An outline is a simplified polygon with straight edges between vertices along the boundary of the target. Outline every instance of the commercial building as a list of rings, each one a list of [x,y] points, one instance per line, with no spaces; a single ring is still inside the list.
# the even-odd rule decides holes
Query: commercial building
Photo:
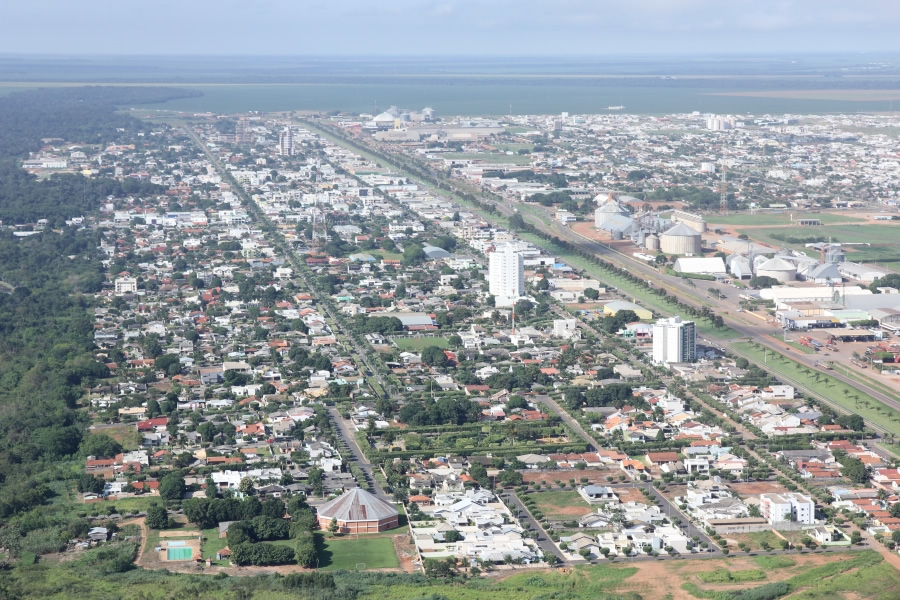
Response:
[[[696,327],[694,322],[681,320],[678,316],[666,319],[660,319],[653,325],[653,363],[660,365],[668,365],[674,363],[692,362],[696,360]]]
[[[775,525],[779,523],[792,522],[811,524],[815,523],[815,504],[810,497],[797,493],[765,493],[760,495],[760,511],[770,524]]]
[[[328,529],[333,519],[337,521],[339,533],[366,533],[379,532],[399,527],[399,514],[395,507],[389,503],[360,488],[354,488],[318,508],[317,515],[320,528],[324,530]]]
[[[504,245],[489,252],[489,293],[495,297],[497,306],[508,306],[514,304],[524,293],[524,256],[516,247],[509,245]]]

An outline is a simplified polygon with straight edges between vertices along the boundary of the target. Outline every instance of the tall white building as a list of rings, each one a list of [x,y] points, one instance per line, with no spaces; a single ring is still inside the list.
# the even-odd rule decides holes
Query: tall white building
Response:
[[[760,497],[760,513],[773,525],[784,522],[794,522],[812,525],[815,521],[815,504],[810,497],[797,493],[762,493]]]
[[[288,126],[279,133],[279,154],[282,156],[294,156],[294,136],[292,127]]]
[[[508,306],[514,304],[524,293],[524,255],[512,245],[504,245],[489,252],[489,293],[495,297],[497,306]]]
[[[664,365],[675,363],[681,363],[692,362],[696,360],[696,327],[694,322],[681,320],[678,316],[666,319],[659,319],[653,326],[653,364]]]

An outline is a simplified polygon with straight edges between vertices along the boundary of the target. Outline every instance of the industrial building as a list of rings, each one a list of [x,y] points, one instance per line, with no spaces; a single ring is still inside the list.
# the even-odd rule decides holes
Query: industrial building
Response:
[[[673,268],[677,273],[710,275],[717,276],[726,276],[726,268],[725,263],[721,257],[681,257],[676,260]]]
[[[663,253],[674,255],[697,256],[702,255],[702,238],[699,232],[683,223],[677,223],[660,235],[660,249]]]

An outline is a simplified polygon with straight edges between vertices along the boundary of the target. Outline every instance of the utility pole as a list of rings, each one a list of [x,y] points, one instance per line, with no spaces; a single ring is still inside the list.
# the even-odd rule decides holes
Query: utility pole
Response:
[[[727,167],[723,160],[722,167],[722,172],[720,186],[720,213],[724,215],[728,213],[727,194]]]

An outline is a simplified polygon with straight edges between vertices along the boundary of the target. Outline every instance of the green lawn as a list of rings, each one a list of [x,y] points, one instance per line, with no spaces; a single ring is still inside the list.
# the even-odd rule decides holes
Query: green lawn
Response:
[[[203,530],[202,558],[211,558],[214,565],[228,566],[229,562],[227,559],[220,561],[215,558],[217,552],[227,546],[227,538],[219,538],[218,530],[217,526],[212,528]]]
[[[768,226],[791,225],[791,214],[795,222],[798,219],[818,219],[824,224],[860,222],[862,220],[848,214],[812,213],[800,210],[786,210],[782,213],[776,214],[765,213],[761,214],[705,215],[705,220],[711,225],[747,225]],[[791,231],[803,231],[817,229],[813,227],[803,227],[796,225],[791,227]]]
[[[595,511],[581,496],[577,491],[549,491],[528,494],[537,502],[537,506],[549,520],[576,520],[581,516]],[[561,481],[567,481],[564,472],[561,476]],[[583,512],[577,513],[574,509],[583,509]]]
[[[807,368],[786,356],[768,351],[768,362],[764,364],[765,350],[756,348],[749,342],[738,342],[731,346],[752,358],[756,363],[774,372],[799,383],[812,390],[821,397],[850,411],[858,414],[895,434],[900,434],[900,413],[892,408],[887,407],[870,396],[827,375],[820,374],[817,381],[815,371],[805,372]]]
[[[847,246],[843,248],[849,261],[878,263],[883,266],[896,269],[900,264],[900,221],[896,224],[828,225],[813,227],[779,227],[739,230],[755,240],[779,247],[786,243],[774,236],[783,237],[809,238],[815,236],[823,240],[831,238],[835,242],[849,243],[866,242],[872,246]],[[818,253],[804,247],[803,243],[788,244],[788,246],[805,252],[811,256],[818,258]]]
[[[133,512],[145,512],[152,504],[162,504],[163,502],[159,497],[153,496],[145,496],[143,497],[133,497],[110,501],[100,502],[84,505],[86,510],[91,514],[99,515],[108,514],[110,507],[114,507],[116,512],[123,514],[129,514]]]
[[[328,538],[322,533],[315,533],[320,562],[319,568],[330,570],[337,570],[341,569],[354,570],[360,565],[365,564],[365,569],[392,568],[399,568],[399,561],[396,555],[391,537],[360,537],[348,536],[344,538]]]
[[[400,350],[413,351],[420,351],[425,348],[431,346],[436,346],[443,349],[449,349],[449,343],[446,339],[439,337],[427,337],[415,338],[410,337],[406,338],[396,338],[392,340]]]

